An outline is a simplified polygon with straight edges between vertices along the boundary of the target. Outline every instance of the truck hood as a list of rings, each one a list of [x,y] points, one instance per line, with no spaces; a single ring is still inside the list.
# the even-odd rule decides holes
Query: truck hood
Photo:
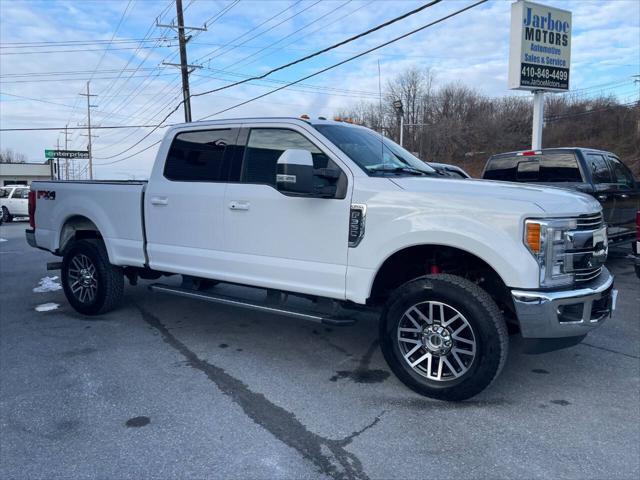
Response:
[[[533,204],[550,216],[563,216],[596,213],[601,210],[600,204],[592,197],[586,194],[559,188],[508,182],[468,179],[435,179],[427,177],[401,177],[390,180],[405,191],[437,193],[445,196],[449,194],[469,196],[473,202],[483,202],[483,199],[494,201],[499,200],[522,202]]]

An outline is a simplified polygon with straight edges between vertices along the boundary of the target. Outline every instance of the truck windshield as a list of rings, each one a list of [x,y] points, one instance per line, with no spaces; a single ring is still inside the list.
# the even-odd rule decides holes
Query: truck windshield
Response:
[[[369,129],[337,125],[315,125],[313,126],[370,175],[439,175],[436,171],[406,150],[390,140]]]

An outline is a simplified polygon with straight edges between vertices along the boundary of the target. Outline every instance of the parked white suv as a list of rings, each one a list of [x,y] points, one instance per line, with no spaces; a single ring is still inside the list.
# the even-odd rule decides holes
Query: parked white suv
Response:
[[[26,217],[28,214],[28,194],[31,187],[24,185],[7,185],[0,188],[0,223],[12,221],[14,217]]]
[[[503,368],[508,348],[507,321],[534,343],[575,344],[611,314],[615,301],[612,276],[603,264],[607,254],[607,238],[598,201],[586,195],[553,188],[456,178],[439,173],[391,141],[366,128],[340,122],[286,118],[257,118],[190,123],[172,127],[163,138],[149,182],[33,182],[31,196],[31,229],[27,230],[28,243],[63,257],[59,267],[66,297],[76,310],[87,315],[101,314],[115,307],[122,298],[124,277],[134,285],[139,277],[157,279],[164,275],[182,274],[182,286],[153,283],[152,290],[338,325],[354,323],[354,311],[365,309],[379,311],[380,346],[391,369],[407,386],[424,395],[454,401],[471,397],[486,388]],[[214,285],[220,281],[265,289],[265,301],[222,295]]]

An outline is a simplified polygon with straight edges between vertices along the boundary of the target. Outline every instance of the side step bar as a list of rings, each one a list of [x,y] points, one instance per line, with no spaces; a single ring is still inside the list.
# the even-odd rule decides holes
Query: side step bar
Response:
[[[281,305],[277,306],[267,305],[249,300],[203,291],[196,291],[157,283],[152,284],[148,287],[151,291],[171,294],[189,298],[198,299],[221,304],[249,309],[278,315],[282,315],[315,322],[333,326],[347,326],[352,325],[357,322],[357,319],[346,316],[337,316],[325,314],[319,312],[289,309]]]

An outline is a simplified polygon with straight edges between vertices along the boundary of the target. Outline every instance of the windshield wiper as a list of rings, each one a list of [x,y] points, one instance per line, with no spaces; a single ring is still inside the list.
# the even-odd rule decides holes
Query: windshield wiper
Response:
[[[414,175],[432,175],[431,172],[421,170],[413,167],[407,166],[384,166],[380,167],[369,168],[369,172],[382,173],[406,173]]]

